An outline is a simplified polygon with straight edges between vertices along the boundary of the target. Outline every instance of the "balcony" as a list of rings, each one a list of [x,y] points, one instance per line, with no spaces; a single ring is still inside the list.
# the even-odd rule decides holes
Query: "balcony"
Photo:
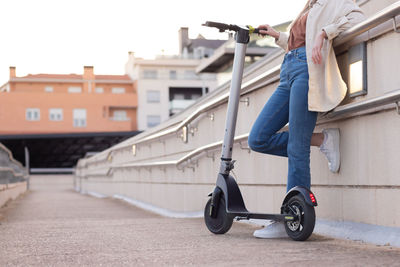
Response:
[[[170,102],[170,106],[169,111],[170,109],[170,115],[176,114],[177,113],[185,109],[197,101],[194,99],[175,99],[171,101]]]

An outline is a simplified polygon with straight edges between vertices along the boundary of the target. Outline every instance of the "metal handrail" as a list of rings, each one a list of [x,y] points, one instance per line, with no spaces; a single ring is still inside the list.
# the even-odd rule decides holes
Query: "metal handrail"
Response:
[[[103,170],[108,170],[100,173],[106,175],[110,174],[111,170],[116,169],[124,168],[139,167],[171,166],[175,165],[178,166],[196,156],[208,151],[216,149],[222,146],[223,140],[203,146],[194,150],[177,160],[163,161],[151,162],[147,162],[131,163],[113,166],[111,166],[108,168],[103,168]],[[249,133],[234,137],[234,142],[236,143],[247,140]],[[95,172],[91,172],[84,176],[98,175],[99,171]]]
[[[355,103],[351,103],[337,107],[332,112],[325,114],[324,118],[330,119],[335,118],[348,113],[353,113],[370,109],[389,104],[394,104],[400,101],[400,89],[398,89],[387,93],[381,96],[376,97]]]
[[[184,120],[169,128],[155,134],[152,134],[137,141],[138,142],[117,145],[111,149],[111,148],[105,151],[109,151],[104,158],[103,154],[103,159],[95,162],[97,163],[102,161],[106,161],[113,152],[130,147],[130,146],[135,145],[149,141],[171,134],[175,134],[185,126],[192,122],[202,114],[225,102],[227,102],[229,97],[229,92],[227,92],[222,95],[208,103],[201,106],[192,113]],[[279,74],[281,63],[268,71],[242,84],[241,95],[242,96],[251,92],[259,89],[266,86],[279,80]],[[264,79],[265,82],[258,84],[256,84]],[[87,163],[83,164],[87,166]]]
[[[347,42],[357,36],[373,28],[386,21],[391,19],[400,14],[400,1],[395,3],[378,12],[364,21],[345,31],[341,34],[335,39],[333,44],[335,47],[343,44]],[[217,105],[227,101],[229,93],[225,93],[214,101],[212,101],[202,106],[195,111],[191,114],[177,126],[164,131],[159,132],[149,136],[143,138],[134,143],[137,144],[159,138],[159,137],[173,133],[175,133],[183,127],[188,124],[196,117],[201,113],[205,112]],[[256,77],[242,85],[242,92],[247,87],[256,82],[266,78],[266,76],[270,75],[276,72],[276,69],[280,70],[280,64],[269,71]],[[119,149],[124,148],[125,146],[122,146],[117,148]],[[128,146],[132,145],[134,144],[129,144]]]
[[[222,146],[223,141],[217,141],[219,142],[212,143],[198,148],[192,151],[186,155],[177,160],[173,161],[156,162],[144,163],[134,163],[121,165],[120,167],[143,166],[151,166],[172,165],[179,165],[188,160],[207,151],[216,149]],[[239,142],[243,140],[248,138],[248,134],[246,134],[235,137],[234,142]],[[115,167],[111,167],[113,168],[117,167],[116,165]]]
[[[382,23],[394,18],[400,14],[400,1],[398,1],[358,24],[342,33],[335,39],[333,45],[336,47],[345,43],[357,36],[372,29]],[[199,107],[185,119],[179,123],[177,125],[161,131],[144,137],[135,142],[115,147],[112,151],[109,151],[108,155],[113,151],[126,148],[135,145],[153,140],[171,134],[175,134],[191,122],[201,114],[227,101],[228,101],[229,93],[228,91],[217,98]],[[256,86],[254,90],[245,90],[259,82],[279,73],[281,65],[277,65],[268,71],[242,84],[241,95],[260,88],[269,84],[264,82],[261,86]],[[348,112],[352,112],[367,103],[371,104],[375,99],[371,99],[366,102],[359,102],[346,105],[340,106],[325,114],[326,118],[332,118]],[[388,96],[381,96],[383,102],[389,99]],[[276,79],[272,79],[269,83],[273,83]]]
[[[206,112],[223,103],[228,101],[229,96],[229,92],[226,92],[218,97],[203,105],[198,108],[185,119],[177,125],[165,130],[143,138],[134,143],[137,144],[145,142],[156,139],[162,136],[175,133],[185,126],[189,124],[202,113]],[[247,93],[250,90],[245,90],[247,89],[257,82],[264,79],[277,74],[279,72],[281,64],[272,68],[268,71],[242,84],[242,89],[240,90]],[[117,147],[118,150],[134,144],[129,144],[129,145]]]
[[[328,114],[323,118],[330,120],[337,118],[344,114],[352,112],[354,116],[358,116],[355,112],[370,110],[370,112],[376,112],[375,108],[378,106],[383,106],[389,104],[396,103],[400,103],[400,89],[394,91],[386,93],[385,95],[377,97],[360,102],[347,104],[339,107],[333,112]],[[177,160],[162,161],[152,162],[144,162],[132,163],[124,164],[116,166],[111,166],[108,168],[104,168],[107,170],[103,175],[108,175],[112,169],[126,168],[137,167],[141,167],[174,166],[172,165],[178,166],[187,161],[205,152],[216,149],[222,146],[223,140],[205,145],[196,149]],[[239,143],[247,139],[250,133],[246,133],[235,137],[234,142]],[[316,123],[318,124],[326,123],[326,121],[324,120],[322,120]],[[397,111],[400,112],[400,108],[397,104]],[[289,125],[287,124],[282,130],[286,129]],[[91,173],[90,176],[96,173]]]
[[[359,35],[370,30],[383,23],[395,17],[400,14],[400,1],[399,1],[392,4],[373,15],[360,23],[345,31],[336,38],[333,43],[334,47],[339,46],[349,41]]]
[[[151,134],[140,139],[133,143],[124,144],[118,145],[108,150],[107,154],[102,161],[106,161],[110,154],[118,150],[125,149],[131,146],[157,139],[161,137],[166,136],[171,134],[175,134],[179,131],[185,126],[192,122],[202,114],[210,110],[219,105],[228,101],[229,96],[229,92],[227,92],[205,104],[202,105],[193,112],[185,119],[176,125],[164,130],[154,134]],[[241,96],[249,93],[260,88],[279,80],[279,73],[281,64],[278,65],[250,80],[243,83],[241,88]],[[264,83],[256,84],[264,79],[265,81]],[[275,56],[278,56],[284,52],[281,52]]]

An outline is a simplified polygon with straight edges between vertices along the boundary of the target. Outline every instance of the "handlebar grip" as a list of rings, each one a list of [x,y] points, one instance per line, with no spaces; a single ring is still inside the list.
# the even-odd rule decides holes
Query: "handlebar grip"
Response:
[[[266,30],[264,29],[254,28],[253,33],[258,34],[259,34],[263,36],[267,36],[267,34],[261,34],[260,31],[261,30]]]
[[[203,26],[212,27],[214,27],[218,29],[223,32],[224,31],[228,30],[231,31],[238,31],[239,29],[240,28],[236,25],[220,23],[219,22],[205,21],[207,22],[203,24]]]
[[[229,29],[229,25],[227,24],[215,22],[209,21],[205,21],[207,22],[202,25],[209,27],[214,27],[220,29]]]
[[[260,30],[259,28],[255,28],[250,25],[247,25],[248,30],[249,28],[249,33],[252,34],[260,34]]]
[[[236,25],[230,24],[221,23],[217,22],[210,21],[206,21],[203,25],[202,23],[203,26],[216,28],[223,32],[227,30],[230,31],[236,31],[236,32],[240,30],[240,27]],[[247,27],[249,30],[250,34],[254,33],[256,34],[260,34],[260,30],[259,28],[255,28],[249,25]]]

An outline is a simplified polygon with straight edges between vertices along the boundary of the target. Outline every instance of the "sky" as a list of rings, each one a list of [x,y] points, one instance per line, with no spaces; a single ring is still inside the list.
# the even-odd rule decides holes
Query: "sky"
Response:
[[[227,34],[200,25],[206,21],[215,21],[233,24],[257,26],[261,24],[275,25],[293,19],[305,4],[306,0],[253,0],[243,1],[209,0],[195,1],[187,0],[44,0],[0,0],[0,85],[7,83],[9,76],[9,66],[16,66],[17,76],[23,76],[29,74],[45,73],[66,74],[73,73],[82,74],[84,65],[92,65],[96,74],[123,74],[129,51],[134,51],[136,56],[150,59],[161,54],[178,54],[178,31],[180,27],[189,27],[189,38],[195,38],[200,34],[209,39],[227,39]]]

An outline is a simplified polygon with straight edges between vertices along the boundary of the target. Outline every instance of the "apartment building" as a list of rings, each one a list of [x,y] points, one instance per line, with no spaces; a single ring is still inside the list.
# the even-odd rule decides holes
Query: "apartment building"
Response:
[[[31,74],[21,77],[17,77],[15,67],[10,67],[10,77],[8,82],[0,87],[0,135],[15,134],[71,133],[84,132],[112,132],[137,131],[136,115],[137,111],[137,96],[135,83],[126,75],[95,75],[93,66],[85,66],[82,74]]]
[[[198,76],[195,72],[195,69],[199,63],[199,60],[191,59],[169,58],[166,57],[150,60],[135,58],[133,53],[130,53],[127,67],[127,73],[137,82],[138,100],[138,114],[137,118],[139,130],[144,130],[148,128],[153,127],[168,119],[168,118],[192,104],[199,98],[210,90],[214,89],[216,85],[215,75],[203,74]]]
[[[201,36],[195,39],[189,39],[188,32],[188,28],[181,28],[179,31],[179,55],[173,56],[159,56],[154,59],[144,59],[135,57],[134,52],[129,52],[129,56],[126,66],[126,72],[132,79],[136,81],[138,96],[138,130],[144,130],[157,125],[166,120],[171,116],[185,109],[203,95],[217,87],[216,74],[197,74],[196,69],[202,59],[211,56],[214,50],[226,42],[223,40],[208,40]]]

